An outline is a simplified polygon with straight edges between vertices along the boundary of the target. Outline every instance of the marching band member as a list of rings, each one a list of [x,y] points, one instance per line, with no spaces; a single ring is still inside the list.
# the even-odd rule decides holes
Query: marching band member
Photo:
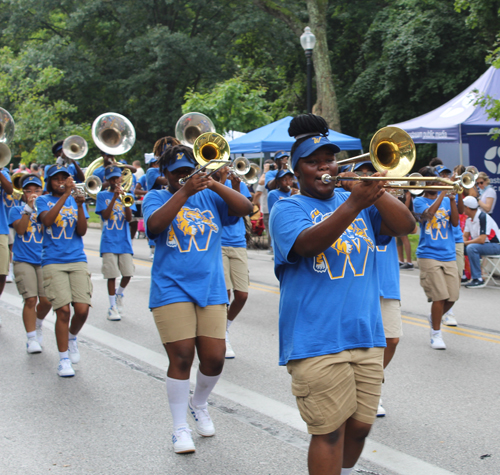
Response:
[[[222,253],[225,283],[230,303],[227,310],[226,343],[226,348],[225,359],[231,359],[235,358],[235,353],[229,339],[229,329],[237,316],[243,308],[248,298],[249,278],[248,261],[246,245],[246,228],[244,218],[239,218],[235,224],[224,226],[222,232]],[[228,174],[228,168],[224,167],[212,175],[215,180],[227,186],[240,193],[251,201],[252,197],[246,184],[242,182],[236,174],[232,173]],[[233,291],[234,298],[231,303],[231,291]]]
[[[101,151],[103,162],[102,166],[99,167],[94,170],[93,175],[99,177],[102,183],[102,188],[105,189],[109,187],[109,183],[105,180],[105,168],[109,166],[119,166],[122,170],[127,167],[132,173],[136,173],[136,168],[130,165],[117,162],[114,155]]]
[[[302,417],[312,435],[308,460],[309,474],[347,475],[351,472],[362,451],[364,443],[376,416],[383,375],[383,357],[385,341],[379,301],[379,290],[375,262],[375,246],[385,244],[390,236],[407,234],[415,228],[415,221],[407,208],[383,189],[383,181],[351,183],[351,192],[335,191],[335,182],[323,183],[322,174],[337,175],[338,168],[334,154],[341,150],[327,139],[328,127],[324,118],[308,114],[293,118],[288,133],[299,138],[291,148],[292,167],[300,185],[301,194],[276,202],[269,218],[275,254],[275,272],[280,282],[280,364],[285,365],[292,377],[292,388]]]
[[[168,398],[174,426],[172,439],[175,453],[195,452],[195,448],[186,419],[187,408],[195,421],[197,433],[206,437],[214,435],[215,430],[207,410],[207,400],[222,372],[225,356],[226,306],[228,302],[224,279],[221,250],[221,226],[235,223],[237,218],[250,214],[253,208],[247,198],[201,173],[195,175],[183,185],[179,185],[179,179],[190,174],[196,165],[190,148],[180,145],[166,148],[160,157],[160,168],[169,180],[168,190],[150,190],[143,201],[143,211],[149,237],[156,241],[157,246],[152,269],[150,304],[156,324],[170,362],[166,382]],[[194,395],[189,399],[190,382],[189,377],[196,348],[200,362]]]
[[[457,267],[455,241],[452,226],[457,226],[459,222],[457,204],[454,198],[448,198],[446,189],[438,194],[437,190],[425,189],[423,195],[414,199],[414,212],[420,216],[421,230],[418,247],[416,252],[420,273],[420,283],[428,299],[432,304],[429,318],[431,326],[431,348],[445,351],[446,347],[442,337],[441,326],[442,318],[452,307],[459,297],[460,281]],[[434,167],[423,167],[419,172],[424,177],[437,176]]]
[[[14,270],[15,280],[19,294],[23,297],[24,302],[23,311],[23,320],[27,337],[26,349],[29,354],[39,353],[42,351],[43,337],[42,330],[43,320],[52,307],[46,296],[43,285],[42,262],[42,225],[37,222],[37,217],[34,207],[34,202],[42,193],[42,180],[36,175],[26,175],[21,182],[26,204],[12,207],[9,214],[9,224],[16,232],[14,244]]]
[[[69,160],[65,155],[63,149],[63,145],[64,141],[60,140],[52,146],[52,153],[56,159],[56,164],[62,165],[67,167],[69,175],[73,177],[75,182],[85,182],[85,175],[76,160]],[[51,165],[46,165],[44,175],[47,176],[47,172]],[[47,190],[46,183],[44,192]]]
[[[82,237],[86,234],[88,213],[85,204],[85,196],[81,193],[71,197],[72,191],[76,188],[72,178],[65,167],[60,165],[53,165],[47,170],[46,181],[49,194],[38,197],[36,204],[38,211],[38,221],[44,225],[42,261],[42,266],[45,292],[56,313],[55,333],[60,359],[57,371],[60,377],[71,377],[75,375],[72,365],[81,361],[77,343],[77,335],[86,321],[91,303],[92,285],[87,267],[87,260],[84,252]],[[70,304],[75,310],[71,319]]]
[[[100,249],[100,253],[103,260],[102,269],[103,276],[108,282],[108,293],[110,305],[107,315],[108,320],[115,321],[121,320],[121,316],[124,311],[123,307],[124,291],[134,273],[133,252],[129,223],[132,218],[132,212],[135,208],[135,203],[129,207],[124,206],[122,197],[128,194],[133,200],[133,195],[129,193],[124,193],[121,187],[122,170],[114,166],[108,166],[105,171],[105,179],[111,185],[107,191],[101,191],[97,194],[96,211],[103,221]],[[116,290],[115,284],[116,280],[121,275],[120,287]]]
[[[159,161],[157,160],[150,160],[150,166],[146,173],[147,190],[160,189],[168,186],[168,182],[160,169]],[[158,140],[155,144],[153,150],[153,156],[158,158],[165,152],[167,148],[180,144],[179,140],[169,135]]]
[[[3,292],[7,276],[9,272],[10,253],[9,246],[9,233],[8,218],[4,201],[6,196],[12,194],[13,188],[9,172],[7,169],[1,167],[0,172],[0,297]]]
[[[290,170],[286,169],[278,172],[276,176],[276,189],[269,191],[267,199],[268,201],[268,208],[270,213],[275,202],[281,199],[286,198],[292,195],[292,191],[296,194],[297,190],[293,189],[292,190],[293,178],[293,174]]]

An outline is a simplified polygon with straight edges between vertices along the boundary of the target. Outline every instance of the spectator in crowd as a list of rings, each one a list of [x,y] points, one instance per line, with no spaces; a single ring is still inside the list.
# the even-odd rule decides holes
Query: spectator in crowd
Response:
[[[476,181],[478,187],[479,199],[478,198],[479,207],[485,212],[491,215],[492,214],[496,204],[497,196],[495,189],[490,185],[490,181],[488,175],[484,172],[480,172]]]
[[[133,162],[133,166],[136,168],[136,172],[134,174],[138,181],[145,173],[145,172],[141,165],[141,163],[138,159]],[[144,154],[147,155],[149,154]]]
[[[265,161],[263,168],[263,172],[259,180],[256,188],[256,192],[253,198],[253,203],[258,205],[262,213],[263,217],[263,221],[267,236],[269,252],[272,254],[272,246],[271,241],[269,235],[269,212],[267,202],[268,189],[265,186],[266,175],[271,169],[272,164],[274,167],[274,162],[271,158]]]
[[[500,255],[499,229],[497,223],[485,212],[479,207],[479,203],[475,197],[469,196],[464,199],[465,212],[467,218],[464,230],[464,235],[465,253],[468,257],[470,263],[472,280],[464,286],[468,288],[482,288],[486,286],[481,276],[481,271],[480,258],[484,255]]]

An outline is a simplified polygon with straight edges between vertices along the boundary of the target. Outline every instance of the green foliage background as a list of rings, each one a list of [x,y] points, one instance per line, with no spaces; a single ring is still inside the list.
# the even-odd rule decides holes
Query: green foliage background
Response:
[[[70,134],[82,135],[91,145],[90,126],[100,113],[115,111],[127,116],[136,128],[138,141],[126,159],[141,159],[159,137],[172,134],[177,120],[184,112],[198,110],[213,119],[219,131],[236,130],[246,132],[277,119],[305,111],[305,56],[298,39],[285,23],[259,8],[264,2],[241,0],[121,0],[1,0],[0,5],[0,105],[11,112],[16,122],[16,136],[13,145],[14,161],[51,163],[50,145]],[[498,62],[499,2],[492,0],[340,0],[328,3],[328,39],[343,133],[361,137],[365,150],[373,133],[382,126],[422,114],[444,103],[467,86],[487,69],[486,56]],[[307,25],[306,1],[290,0],[276,3],[284,6]],[[420,159],[425,161],[436,152],[433,146],[419,148]],[[97,157],[97,150],[92,145],[86,164]]]

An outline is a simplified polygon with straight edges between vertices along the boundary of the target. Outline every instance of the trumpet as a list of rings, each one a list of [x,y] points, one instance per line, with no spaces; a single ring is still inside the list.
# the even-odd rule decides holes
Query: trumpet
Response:
[[[87,178],[84,183],[75,183],[75,189],[72,190],[71,195],[74,197],[78,195],[84,195],[86,199],[96,199],[97,195],[102,189],[102,183],[101,179],[97,176],[94,175]],[[61,191],[65,189],[65,184],[60,186]]]
[[[256,164],[255,163],[251,163],[250,165],[250,169],[246,174],[242,176],[242,180],[248,185],[252,185],[257,183],[259,179],[259,176],[261,171],[260,167]]]
[[[125,207],[130,207],[134,204],[135,200],[132,196],[126,194],[126,192],[123,187],[119,187],[119,193],[120,191],[119,199],[124,206]]]

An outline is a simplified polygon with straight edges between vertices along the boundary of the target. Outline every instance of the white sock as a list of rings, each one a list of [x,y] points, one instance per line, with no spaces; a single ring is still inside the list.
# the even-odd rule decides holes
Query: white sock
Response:
[[[68,353],[68,351],[64,351],[66,352],[59,352],[59,355],[60,359],[66,359],[64,358],[68,359],[69,358]]]
[[[36,331],[31,331],[33,332],[27,332],[26,334],[28,339],[36,338]]]
[[[202,374],[198,368],[197,375],[197,379],[194,393],[192,399],[192,404],[195,406],[203,406],[207,404],[208,398],[213,389],[220,378],[220,374],[216,376],[207,376]]]
[[[70,332],[68,332],[69,336],[69,340],[73,340],[77,339],[77,335],[74,335]]]
[[[187,425],[187,414],[190,384],[190,380],[180,380],[169,378],[167,375],[166,380],[166,386],[169,405],[172,416],[174,428],[175,429],[179,427]]]
[[[13,276],[14,275],[13,268],[13,264],[12,261],[9,265],[9,275]]]
[[[124,288],[120,286],[119,285],[118,291],[117,289],[116,294],[121,295],[125,294],[124,293],[125,288]]]
[[[110,307],[114,307],[116,304],[116,295],[108,295],[110,304]]]
[[[350,475],[352,471],[355,468],[353,467],[351,468],[342,468],[341,471],[341,475]]]
[[[39,329],[43,326],[43,319],[41,319],[37,318],[36,321],[36,328]]]
[[[233,322],[234,321],[228,320],[227,319],[227,324],[226,331],[229,331],[229,329],[231,325]]]

